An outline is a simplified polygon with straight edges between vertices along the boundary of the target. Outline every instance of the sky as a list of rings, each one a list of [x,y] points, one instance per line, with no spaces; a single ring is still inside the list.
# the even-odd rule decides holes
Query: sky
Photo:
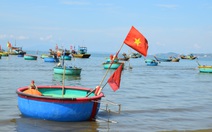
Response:
[[[0,44],[3,49],[7,49],[7,45],[8,40],[13,46],[19,46],[26,50],[50,51],[48,49],[55,49],[55,45],[58,44],[59,48],[71,49],[70,47],[86,46],[88,48],[88,52],[97,52],[116,53],[121,47],[131,27],[133,26],[145,36],[149,44],[148,54],[164,53],[173,52],[181,54],[198,53],[212,53],[212,0],[0,0]],[[124,44],[120,52],[134,52],[134,50]]]

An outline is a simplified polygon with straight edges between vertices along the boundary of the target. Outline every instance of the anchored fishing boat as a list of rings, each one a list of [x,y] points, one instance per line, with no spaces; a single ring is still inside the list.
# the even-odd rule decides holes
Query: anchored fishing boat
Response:
[[[104,69],[117,69],[122,63],[124,66],[124,62],[116,62],[118,63],[114,62],[112,65],[109,63],[103,63]],[[110,67],[110,65],[111,65],[111,66]]]
[[[78,49],[78,51],[72,50],[72,56],[76,58],[88,58],[92,55],[90,54],[88,54],[87,51],[87,47],[85,47],[79,46]]]
[[[128,54],[124,53],[122,54],[124,58],[118,58],[119,60],[124,61],[129,61],[130,57],[126,55]]]
[[[24,57],[25,60],[37,60],[37,56],[35,55],[33,55],[25,54]]]
[[[80,75],[81,73],[82,68],[77,67],[73,66],[64,66],[66,67],[62,66],[55,66],[54,68],[54,72],[55,74],[59,74],[64,75],[62,74],[69,75]]]
[[[59,59],[58,58],[50,57],[46,57],[42,60],[44,60],[44,62],[59,62]]]
[[[148,66],[157,66],[158,64],[158,62],[156,60],[152,59],[146,59],[145,62],[147,65]]]
[[[75,75],[79,76],[81,73],[82,68],[74,66],[65,66],[64,62],[65,64],[65,59],[66,58],[62,57],[62,65],[60,62],[52,69],[54,69],[54,73],[56,74],[67,75]],[[64,54],[63,52],[63,56],[66,56]]]
[[[188,54],[190,55],[180,55],[181,59],[185,59],[192,60],[196,59],[197,57],[192,54]]]
[[[206,65],[199,65],[198,67],[200,72],[205,73],[212,73],[212,66]]]
[[[42,95],[41,96],[37,95],[30,94],[24,93],[28,88],[27,86],[25,87],[18,88],[16,92],[18,96],[18,107],[22,115],[26,116],[27,117],[36,118],[46,120],[61,121],[65,122],[86,121],[95,119],[95,117],[98,112],[100,107],[100,103],[99,102],[104,95],[102,92],[98,95],[93,94],[92,92],[87,98],[86,95],[93,90],[90,88],[79,87],[73,86],[37,86],[38,90]]]
[[[20,58],[22,54],[22,58],[25,53],[26,55],[26,52],[22,50],[22,47],[12,46],[12,44],[8,41],[7,45],[8,49],[8,53],[11,55],[19,55]],[[16,45],[16,44],[15,43],[15,45]]]
[[[0,55],[4,57],[8,57],[9,55],[9,53],[5,51],[0,51]]]
[[[110,56],[110,59],[107,59],[107,61],[103,63],[103,64],[104,69],[117,69],[122,63],[124,68],[124,62],[120,62],[118,58],[115,58],[113,61],[113,54],[111,58]]]
[[[172,60],[170,61],[175,62],[179,62],[180,60],[180,58],[173,57],[171,58]]]

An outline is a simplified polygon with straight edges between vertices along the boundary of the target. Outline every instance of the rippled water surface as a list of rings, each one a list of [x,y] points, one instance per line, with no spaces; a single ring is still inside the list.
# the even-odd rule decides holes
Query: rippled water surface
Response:
[[[125,63],[125,68],[122,73],[121,88],[114,93],[108,85],[103,89],[105,96],[102,100],[101,108],[105,110],[105,102],[108,100],[121,105],[121,113],[107,112],[103,110],[99,111],[96,121],[80,122],[55,122],[43,120],[39,120],[23,117],[21,115],[17,107],[17,100],[16,89],[23,86],[28,86],[31,80],[35,80],[36,85],[57,85],[62,84],[62,76],[53,74],[53,67],[57,64],[45,62],[40,58],[36,61],[28,61],[23,58],[15,56],[10,56],[0,58],[0,84],[1,88],[0,97],[0,131],[36,132],[38,131],[53,132],[63,131],[61,132],[72,131],[115,131],[119,132],[126,131],[169,131],[176,130],[180,131],[189,130],[212,129],[212,74],[208,73],[199,73],[196,60],[180,60],[180,62],[163,62],[156,66],[146,66],[144,62],[144,58],[132,59],[130,61],[130,65],[133,69],[129,69],[129,63]],[[99,54],[92,54],[89,59],[77,59],[70,61],[66,61],[66,64],[74,65],[82,68],[81,76],[77,77],[67,76],[65,78],[65,85],[71,85],[82,86],[91,88],[95,88],[101,81],[106,72],[103,68],[102,64],[109,55]],[[212,65],[212,58],[199,58],[199,63],[203,64]],[[112,111],[118,111],[118,106],[109,105],[109,109]],[[111,74],[113,70],[108,73]],[[108,80],[106,79],[103,84]]]

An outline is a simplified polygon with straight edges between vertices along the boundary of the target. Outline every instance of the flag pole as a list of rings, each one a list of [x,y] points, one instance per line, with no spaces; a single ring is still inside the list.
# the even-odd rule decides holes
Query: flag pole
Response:
[[[114,57],[108,69],[107,70],[105,75],[99,85],[100,86],[101,86],[109,71],[111,66],[112,66],[112,65],[114,61]],[[117,57],[124,44],[125,43],[123,43],[120,48],[116,54],[116,58]]]
[[[101,87],[101,86],[107,75],[113,63],[115,58],[113,58],[104,76],[103,77],[103,78],[100,83],[99,86]],[[117,52],[115,57],[117,57],[124,44],[123,42],[121,46],[118,51],[119,52]],[[97,89],[96,88],[94,89],[85,96],[87,97],[93,92]],[[103,88],[102,86],[102,90],[105,86],[107,83],[104,85],[104,86]]]

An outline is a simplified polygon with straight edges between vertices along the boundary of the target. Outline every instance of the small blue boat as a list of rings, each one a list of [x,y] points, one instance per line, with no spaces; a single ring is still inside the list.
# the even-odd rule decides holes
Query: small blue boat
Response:
[[[88,93],[92,91],[92,89],[91,88],[87,88],[72,86],[37,86],[38,90],[42,95],[42,96],[24,93],[28,88],[28,86],[17,88],[16,92],[18,96],[18,107],[22,115],[28,117],[46,120],[58,121],[63,122],[74,122],[85,121],[94,120],[99,110],[100,106],[100,101],[102,97],[104,97],[103,93],[102,92],[98,95],[96,95],[92,92],[88,97],[86,97]]]
[[[33,55],[25,54],[24,57],[25,60],[37,60],[37,56]]]
[[[146,59],[145,62],[147,65],[148,66],[157,66],[158,64],[158,62],[156,60],[152,59]]]
[[[113,64],[112,61],[109,59],[107,59],[107,61],[103,63],[104,70],[105,69],[109,69],[109,66],[110,68],[110,69],[117,69],[122,63],[124,67],[124,62],[120,62],[119,59],[114,59],[114,60]],[[112,66],[110,67],[110,65]],[[112,65],[111,64],[112,63]]]
[[[79,76],[81,73],[82,68],[75,67],[69,66],[67,67],[66,65],[65,69],[63,66],[55,66],[54,68],[54,72],[55,74],[59,74],[64,75],[62,74],[69,75],[75,75]]]
[[[59,62],[59,59],[58,58],[50,57],[45,57],[44,60],[44,62]]]
[[[122,63],[124,67],[124,62],[116,62],[115,64],[115,61],[112,65],[111,64],[112,63],[103,63],[104,69],[109,69],[107,68],[113,69],[117,69]],[[112,66],[111,67],[110,66],[110,65]]]

